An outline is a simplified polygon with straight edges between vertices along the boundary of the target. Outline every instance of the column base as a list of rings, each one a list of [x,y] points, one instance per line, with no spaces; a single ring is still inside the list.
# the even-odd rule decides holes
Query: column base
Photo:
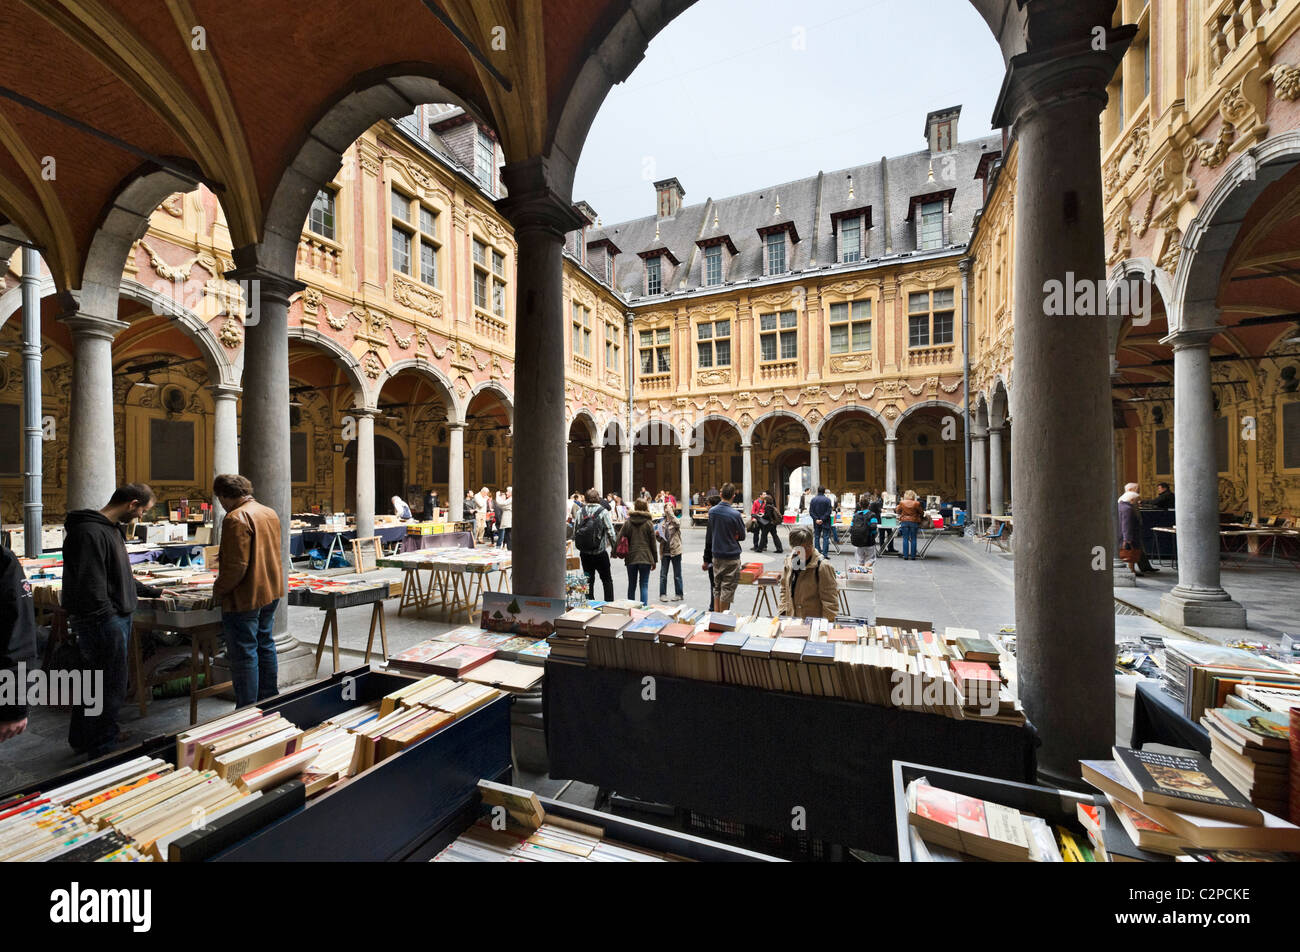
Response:
[[[1246,609],[1222,590],[1209,590],[1201,591],[1185,590],[1180,585],[1161,597],[1160,613],[1163,618],[1176,624],[1187,626],[1246,629]]]
[[[275,640],[277,660],[277,681],[280,691],[298,684],[316,679],[315,651],[287,635]],[[220,683],[230,679],[230,669],[225,653],[213,661],[213,683]],[[233,688],[216,695],[227,700],[234,700]]]
[[[1113,587],[1118,588],[1124,587],[1129,588],[1137,588],[1137,578],[1131,571],[1126,563],[1116,560],[1112,570],[1113,578]]]

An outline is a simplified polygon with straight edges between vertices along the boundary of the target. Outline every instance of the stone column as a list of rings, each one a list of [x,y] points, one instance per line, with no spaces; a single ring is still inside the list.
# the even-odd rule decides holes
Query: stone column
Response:
[[[986,449],[987,449],[987,436],[983,433],[972,433],[971,439],[972,459],[972,498],[968,503],[972,517],[989,513],[987,498],[988,472]]]
[[[747,508],[753,505],[754,494],[752,468],[752,443],[744,440],[741,444],[742,454],[742,484],[745,503]],[[689,506],[689,500],[682,505]]]
[[[212,459],[213,476],[238,473],[239,469],[238,423],[237,404],[241,391],[239,387],[221,384],[212,384],[209,388],[212,394],[214,409],[213,444]],[[213,513],[213,545],[220,541],[221,524],[225,513],[214,493],[212,497]]]
[[[892,434],[885,437],[886,453],[885,491],[897,497],[898,491],[897,468],[897,436]]]
[[[449,503],[449,516],[451,521],[461,521],[464,517],[465,474],[464,459],[464,423],[448,423],[449,451],[448,489]]]
[[[625,502],[629,502],[632,498],[632,468],[633,452],[629,441],[621,450],[622,465],[621,480],[621,495]]]
[[[592,485],[597,491],[603,495],[603,447],[600,443],[593,446],[593,481]],[[585,494],[585,488],[581,490]]]
[[[1002,428],[990,426],[988,433],[988,483],[990,502],[989,512],[997,517],[1004,514],[1005,492],[1003,473]]]
[[[356,480],[355,484],[356,528],[356,539],[368,539],[374,537],[376,506],[375,487],[374,426],[378,410],[371,408],[355,408],[351,411],[356,421]]]
[[[680,453],[680,498],[685,506],[689,507],[690,489],[690,472],[689,468],[690,454],[690,449],[689,444],[684,443],[681,448]]]
[[[809,442],[810,452],[810,474],[811,488],[815,494],[818,488],[821,484],[821,477],[819,447],[819,440],[814,439]]]
[[[289,412],[288,311],[290,296],[306,287],[300,282],[257,265],[254,249],[235,249],[236,268],[225,275],[228,280],[240,282],[248,312],[244,356],[240,456],[240,470],[252,483],[256,500],[276,510],[281,526],[281,559],[286,577],[290,565],[289,536],[292,497]],[[314,654],[288,634],[288,602],[282,598],[276,613],[275,632],[280,687],[315,676]]]
[[[1018,495],[1014,573],[1020,697],[1043,742],[1037,758],[1045,780],[1079,777],[1079,758],[1108,758],[1114,742],[1114,613],[1110,555],[1113,551],[1115,507],[1111,485],[1112,413],[1107,322],[1104,316],[1052,316],[1044,313],[1044,288],[1048,281],[1103,281],[1106,276],[1098,116],[1106,101],[1106,88],[1135,30],[1129,26],[1110,31],[1100,52],[1088,40],[1088,7],[1066,14],[1055,35],[1077,40],[1013,58],[996,112],[994,126],[1011,127],[1020,144],[1014,277],[1014,355],[1017,393],[1026,396],[1013,407],[1019,436],[1013,447],[1012,468]]]
[[[1177,624],[1226,628],[1246,628],[1246,611],[1221,587],[1218,478],[1213,425],[1214,417],[1209,341],[1220,328],[1178,331],[1163,340],[1174,347],[1174,472],[1178,562],[1178,584],[1161,599],[1161,615]]]
[[[40,295],[40,256],[33,248],[24,247],[21,256],[22,267],[21,282],[22,323],[24,465],[24,495],[23,514],[25,555],[30,558],[41,556],[43,549],[43,432],[42,361]]]
[[[564,596],[565,513],[559,503],[567,493],[565,405],[565,354],[566,322],[562,288],[562,254],[565,235],[582,224],[569,199],[561,195],[544,156],[507,165],[502,172],[509,196],[498,205],[514,226],[517,245],[514,456],[524,464],[513,510],[513,591],[522,595]]]
[[[129,325],[116,320],[77,313],[61,318],[71,331],[73,342],[73,363],[69,409],[69,440],[67,462],[67,507],[69,511],[80,509],[99,509],[107,503],[116,487],[116,456],[114,442],[114,411],[115,401],[111,347],[114,336]]]

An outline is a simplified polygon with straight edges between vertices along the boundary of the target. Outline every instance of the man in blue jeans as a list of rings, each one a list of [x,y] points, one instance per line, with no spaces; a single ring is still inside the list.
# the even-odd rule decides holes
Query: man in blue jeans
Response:
[[[102,510],[77,510],[68,514],[64,527],[62,604],[86,669],[99,674],[102,696],[87,699],[87,706],[73,708],[68,737],[71,747],[95,760],[125,742],[116,719],[128,684],[127,644],[138,596],[157,597],[164,592],[136,581],[125,545],[125,527],[153,507],[155,494],[147,484],[133,483],[118,487]]]
[[[223,520],[218,575],[213,588],[214,601],[220,602],[223,612],[223,625],[237,708],[272,697],[277,693],[277,662],[273,634],[275,612],[284,590],[284,570],[281,559],[279,518],[273,510],[255,501],[251,482],[239,474],[222,474],[214,480],[214,493],[227,513]]]
[[[819,485],[816,496],[809,502],[808,511],[814,526],[814,544],[824,559],[828,556],[829,544],[834,532],[832,509],[832,505],[824,486]]]

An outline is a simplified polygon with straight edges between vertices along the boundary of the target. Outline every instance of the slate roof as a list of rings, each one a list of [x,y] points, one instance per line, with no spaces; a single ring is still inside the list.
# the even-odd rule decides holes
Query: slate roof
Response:
[[[623,251],[616,259],[617,290],[635,299],[644,297],[644,263],[638,254],[659,246],[668,247],[682,264],[664,271],[664,290],[676,293],[702,288],[703,254],[696,241],[726,234],[739,251],[726,270],[729,285],[763,276],[763,248],[758,229],[790,220],[801,238],[788,255],[787,269],[797,271],[836,266],[831,217],[834,212],[871,205],[872,227],[863,236],[863,259],[916,252],[916,224],[907,220],[912,196],[955,188],[948,244],[965,245],[982,201],[982,184],[973,177],[984,153],[1002,149],[1001,135],[996,134],[963,142],[951,151],[932,155],[928,149],[723,198],[683,206],[676,215],[658,220],[655,215],[587,230],[587,243],[609,238]],[[927,177],[933,160],[934,182]],[[647,205],[653,205],[653,194],[646,194]],[[851,174],[854,195],[848,195]]]

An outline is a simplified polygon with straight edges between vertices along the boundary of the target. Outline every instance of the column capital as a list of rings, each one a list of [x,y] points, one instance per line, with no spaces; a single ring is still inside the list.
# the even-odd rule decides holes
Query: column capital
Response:
[[[1202,348],[1208,348],[1210,342],[1215,336],[1228,329],[1221,326],[1213,326],[1204,328],[1189,328],[1176,331],[1161,339],[1160,343],[1169,345],[1176,352],[1180,350]]]
[[[219,383],[207,384],[207,388],[212,394],[214,399],[229,399],[233,400],[238,399],[243,392],[242,386]]]
[[[986,442],[988,430],[982,431],[972,429],[971,434],[971,438],[972,442]]]
[[[1099,115],[1107,102],[1107,87],[1138,30],[1135,25],[1124,25],[1107,31],[1102,49],[1096,49],[1094,37],[1085,33],[1080,39],[1012,57],[1008,66],[994,112],[994,126],[1013,129],[1016,124],[1042,110],[1080,99],[1092,101]]]
[[[456,421],[452,421],[448,420],[442,425],[446,426],[449,432],[458,430],[462,431],[466,428],[466,424],[464,422]]]
[[[528,159],[502,166],[502,180],[508,191],[508,196],[497,203],[497,207],[514,226],[517,233],[524,231],[542,231],[562,240],[567,233],[581,227],[586,222],[574,209],[571,199],[562,196],[549,156],[535,156]]]
[[[809,446],[819,446],[821,440],[814,438],[809,440]]]
[[[740,445],[743,452],[744,451],[750,451],[752,448],[752,441],[742,441]]]
[[[886,443],[897,443],[899,437],[895,434],[888,434],[884,438]]]
[[[68,327],[74,338],[83,337],[97,338],[112,341],[116,335],[130,326],[126,323],[112,318],[105,318],[77,311],[63,315],[58,319]]]
[[[347,413],[358,418],[365,418],[373,420],[381,415],[381,409],[374,407],[353,407]]]
[[[254,262],[239,265],[223,274],[224,279],[242,284],[249,284],[256,291],[256,296],[246,294],[245,305],[251,309],[255,309],[254,301],[262,296],[288,304],[289,299],[293,294],[303,291],[307,285],[291,276],[284,275]]]

